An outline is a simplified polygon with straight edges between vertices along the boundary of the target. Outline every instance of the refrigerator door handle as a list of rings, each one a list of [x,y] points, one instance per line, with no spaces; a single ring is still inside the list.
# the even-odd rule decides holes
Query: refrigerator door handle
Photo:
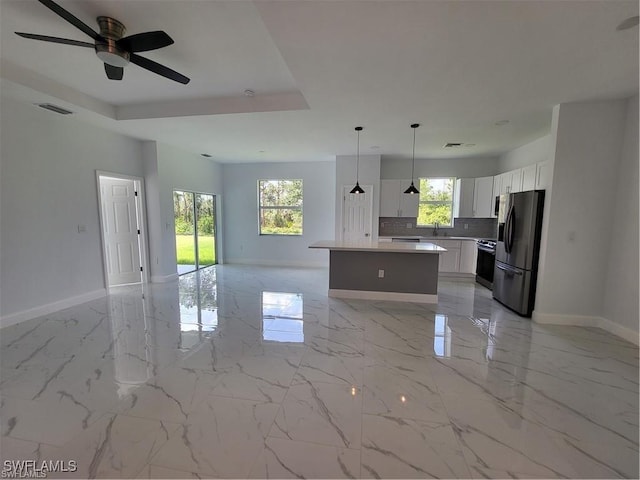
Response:
[[[506,272],[517,275],[522,276],[523,274],[523,272],[519,270],[505,266],[504,266],[500,264],[496,264],[496,268],[497,268]]]
[[[512,219],[513,205],[510,205],[506,217],[505,221],[504,234],[504,244],[506,253],[511,253],[511,248],[513,244],[512,239],[512,232],[511,225]]]

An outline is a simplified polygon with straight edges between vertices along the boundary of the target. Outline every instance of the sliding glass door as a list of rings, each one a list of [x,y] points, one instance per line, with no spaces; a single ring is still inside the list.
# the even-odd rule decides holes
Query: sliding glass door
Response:
[[[216,204],[214,195],[177,190],[173,193],[177,264],[179,274],[187,273],[208,266],[216,264],[216,223],[215,218]]]

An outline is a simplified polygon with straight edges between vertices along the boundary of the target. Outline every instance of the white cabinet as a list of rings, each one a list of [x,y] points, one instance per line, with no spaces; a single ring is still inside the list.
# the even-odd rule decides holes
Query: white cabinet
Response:
[[[429,240],[428,241],[441,247],[448,251],[439,254],[439,273],[441,274],[462,277],[467,277],[475,274],[477,257],[477,248],[475,239],[463,240],[441,240]]]
[[[522,191],[528,191],[536,189],[537,177],[537,165],[533,164],[522,168]]]
[[[481,177],[475,179],[474,184],[473,209],[473,217],[478,218],[490,218],[493,210],[494,201],[493,192],[493,177]]]
[[[404,191],[411,185],[411,180],[400,180],[399,197],[399,208],[401,217],[409,217],[416,218],[418,217],[420,194],[405,194]]]
[[[483,177],[479,178],[460,178],[456,179],[454,195],[454,217],[459,218],[487,218],[491,217],[493,201],[493,177]]]
[[[381,180],[380,195],[380,217],[408,217],[417,218],[418,214],[419,199],[419,195],[415,194],[404,194],[404,192],[409,186],[412,180]]]
[[[511,174],[511,187],[509,193],[514,193],[523,191],[522,185],[523,173],[523,169],[518,169],[510,172]]]
[[[548,169],[548,161],[541,162],[536,165],[536,172],[535,189],[545,189],[549,186]]]
[[[499,175],[498,174],[499,190],[499,195],[511,193],[512,183],[512,179],[513,177],[512,172],[506,172]]]
[[[477,256],[477,245],[475,240],[464,240],[460,241],[461,245],[460,261],[459,272],[461,273],[476,274]]]
[[[473,217],[474,205],[475,178],[459,178],[456,179],[454,195],[454,217],[459,218],[469,218]]]
[[[459,272],[461,248],[460,241],[458,240],[439,240],[432,242],[445,249],[448,251],[439,254],[439,273],[455,273]]]

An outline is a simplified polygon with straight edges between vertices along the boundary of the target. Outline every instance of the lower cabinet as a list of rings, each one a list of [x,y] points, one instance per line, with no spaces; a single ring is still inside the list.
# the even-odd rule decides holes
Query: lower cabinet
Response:
[[[439,246],[446,249],[447,251],[439,255],[439,272],[459,272],[461,248],[460,241],[456,240],[439,240],[435,242]]]
[[[459,276],[475,275],[477,252],[477,248],[475,239],[467,240],[430,240],[428,241],[448,250],[439,255],[439,274],[463,274]]]

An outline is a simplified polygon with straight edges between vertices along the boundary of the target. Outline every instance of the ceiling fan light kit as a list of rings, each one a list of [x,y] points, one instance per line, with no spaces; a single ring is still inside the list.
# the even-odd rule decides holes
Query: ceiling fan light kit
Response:
[[[123,37],[126,30],[124,24],[113,18],[105,16],[96,17],[101,33],[96,32],[90,27],[66,10],[51,0],[37,0],[42,4],[93,39],[94,43],[21,32],[14,32],[23,38],[82,47],[94,48],[97,56],[104,64],[107,77],[112,80],[122,80],[125,66],[132,63],[152,72],[179,83],[186,84],[190,82],[189,78],[163,65],[135,54],[139,52],[154,50],[168,46],[174,43],[170,36],[163,31],[152,31]]]

